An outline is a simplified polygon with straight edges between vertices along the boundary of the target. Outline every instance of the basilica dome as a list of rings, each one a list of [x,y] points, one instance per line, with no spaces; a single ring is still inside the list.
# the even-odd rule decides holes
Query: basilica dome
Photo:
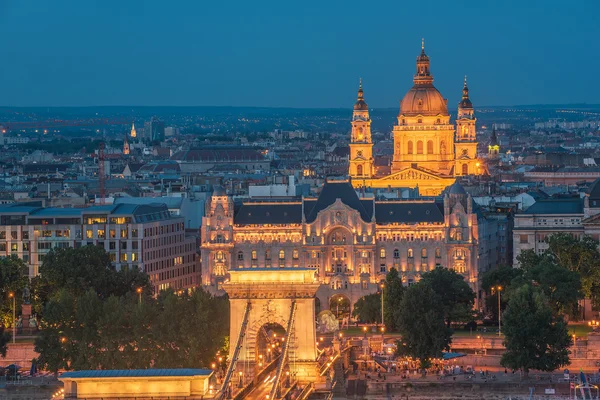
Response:
[[[424,43],[422,43],[422,50],[416,61],[416,73],[413,79],[414,85],[407,93],[401,101],[400,110],[400,115],[411,116],[422,115],[427,116],[444,115],[448,116],[447,102],[433,85],[433,77],[430,70],[430,58],[425,54]]]
[[[400,115],[430,115],[428,116],[441,114],[448,115],[447,103],[439,91],[432,85],[423,85],[415,84],[407,93],[402,100],[400,106]]]

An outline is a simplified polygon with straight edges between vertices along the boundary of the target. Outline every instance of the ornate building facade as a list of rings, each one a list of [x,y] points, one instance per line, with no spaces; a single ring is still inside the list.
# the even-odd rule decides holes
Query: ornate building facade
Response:
[[[434,86],[430,68],[430,60],[423,48],[417,59],[413,87],[407,92],[400,104],[400,111],[393,132],[394,149],[390,175],[382,176],[374,176],[373,161],[369,114],[361,83],[352,118],[351,149],[349,174],[355,187],[372,187],[377,188],[400,187],[419,187],[420,193],[429,196],[437,196],[459,176],[484,174],[486,170],[477,156],[476,120],[472,103],[469,97],[469,91],[465,77],[462,99],[458,106],[456,126],[451,122],[446,100]]]
[[[332,306],[332,299],[346,298],[351,305],[364,295],[375,292],[391,267],[397,268],[406,286],[418,281],[423,273],[440,266],[451,268],[463,276],[473,289],[478,292],[479,254],[486,242],[479,239],[480,225],[489,222],[476,209],[475,203],[458,183],[452,184],[438,200],[380,201],[370,197],[359,197],[349,180],[326,182],[318,197],[279,201],[244,201],[236,205],[221,187],[216,189],[207,203],[201,229],[201,248],[203,285],[218,291],[232,270],[257,269],[271,270],[286,267],[309,267],[315,269],[315,278],[321,285],[317,293],[321,310]],[[356,144],[360,144],[358,127],[363,127],[363,136],[368,132],[368,119],[360,119],[356,126]],[[363,164],[355,162],[355,169]]]

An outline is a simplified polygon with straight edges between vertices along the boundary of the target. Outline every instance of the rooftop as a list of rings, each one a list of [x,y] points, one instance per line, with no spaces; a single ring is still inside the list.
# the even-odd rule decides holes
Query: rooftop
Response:
[[[197,375],[207,376],[213,373],[213,370],[201,369],[146,369],[144,370],[87,370],[66,372],[61,375],[60,378],[114,378],[137,377],[159,377],[190,376],[199,376]]]

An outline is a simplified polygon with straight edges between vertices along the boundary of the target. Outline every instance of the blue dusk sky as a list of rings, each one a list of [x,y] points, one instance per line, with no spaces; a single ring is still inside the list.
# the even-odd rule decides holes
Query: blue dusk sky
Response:
[[[174,105],[179,106],[351,107],[355,100],[359,77],[363,77],[366,99],[371,107],[395,107],[410,87],[423,36],[436,85],[453,107],[460,98],[463,76],[467,74],[474,106],[574,103],[600,103],[600,0],[403,1],[327,0],[313,1],[161,0],[0,0],[0,106]]]

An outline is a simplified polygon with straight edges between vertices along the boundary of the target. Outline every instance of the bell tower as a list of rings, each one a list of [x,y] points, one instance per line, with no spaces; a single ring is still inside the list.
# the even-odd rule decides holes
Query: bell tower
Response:
[[[368,105],[364,100],[364,96],[361,78],[358,91],[358,97],[354,107],[353,115],[351,123],[352,128],[351,133],[349,170],[349,176],[354,179],[359,180],[362,178],[371,178],[374,174],[372,150],[373,145],[371,137],[371,120],[369,116]]]
[[[495,123],[492,129],[492,133],[489,146],[488,147],[488,158],[493,159],[494,159],[498,158],[500,149],[495,127]]]
[[[476,118],[474,116],[474,111],[472,103],[469,97],[469,90],[467,84],[467,80],[465,75],[462,98],[458,105],[458,113],[456,121],[455,149],[456,159],[454,175],[477,175],[481,174],[481,166],[477,158]]]

